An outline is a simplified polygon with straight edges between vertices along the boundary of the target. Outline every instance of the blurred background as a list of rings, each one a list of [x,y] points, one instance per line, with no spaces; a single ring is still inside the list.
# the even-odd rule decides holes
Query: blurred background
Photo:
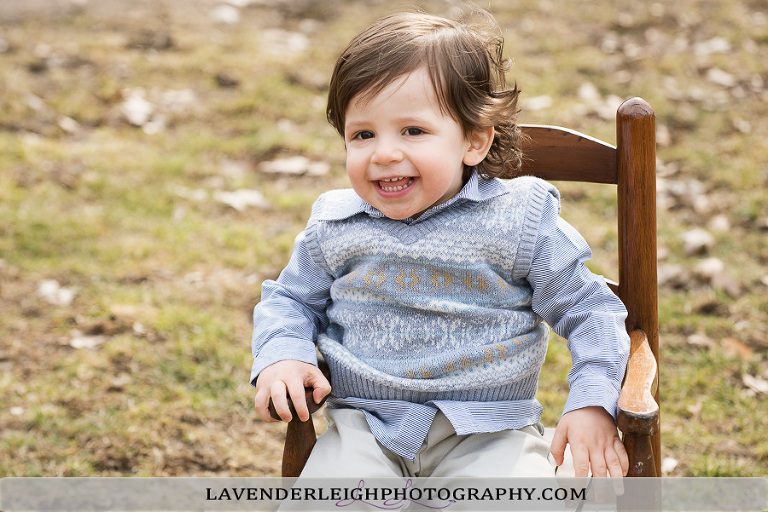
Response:
[[[0,443],[0,476],[276,476],[285,425],[261,424],[253,410],[250,385],[250,316],[263,280],[278,276],[319,192],[346,186],[343,144],[324,119],[327,82],[337,54],[354,35],[379,16],[418,5],[429,13],[454,17],[467,10],[466,2],[435,0],[421,2],[329,0],[1,0],[0,5]],[[768,201],[768,5],[764,0],[582,1],[506,0],[481,3],[496,16],[514,64],[508,77],[523,89],[520,123],[562,124],[613,143],[615,110],[624,99],[639,95],[651,103],[657,115],[663,472],[674,476],[747,476],[768,474]],[[564,216],[582,232],[594,249],[593,271],[616,278],[615,203],[608,189],[562,184]],[[551,341],[538,397],[546,409],[545,422],[554,427],[564,405],[570,359],[562,339]]]

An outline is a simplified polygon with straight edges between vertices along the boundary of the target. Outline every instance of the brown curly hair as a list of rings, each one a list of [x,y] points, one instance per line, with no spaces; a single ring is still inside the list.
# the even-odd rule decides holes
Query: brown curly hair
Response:
[[[384,17],[354,38],[338,58],[331,78],[327,107],[327,117],[332,126],[343,136],[347,108],[354,97],[371,98],[396,79],[423,67],[428,70],[441,109],[461,124],[464,135],[494,126],[494,139],[487,157],[477,167],[479,175],[486,179],[514,177],[520,169],[522,158],[520,147],[521,133],[516,123],[519,90],[516,85],[507,88],[505,74],[509,67],[509,60],[503,57],[503,38],[491,30],[419,12],[410,12]]]

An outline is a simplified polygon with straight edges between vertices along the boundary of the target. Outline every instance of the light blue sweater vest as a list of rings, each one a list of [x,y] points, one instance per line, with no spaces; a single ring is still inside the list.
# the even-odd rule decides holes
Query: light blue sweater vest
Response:
[[[397,220],[372,217],[364,213],[345,214],[360,199],[350,190],[330,191],[316,201],[306,232],[306,245],[315,263],[335,277],[331,290],[332,303],[327,312],[330,327],[318,339],[318,347],[331,368],[333,393],[339,397],[355,397],[376,400],[401,400],[422,403],[432,400],[497,401],[532,399],[536,391],[539,372],[545,357],[549,328],[531,308],[532,289],[525,279],[533,255],[544,199],[548,193],[558,195],[554,187],[536,178],[519,178],[509,181],[507,193],[483,202],[464,201],[409,225]]]

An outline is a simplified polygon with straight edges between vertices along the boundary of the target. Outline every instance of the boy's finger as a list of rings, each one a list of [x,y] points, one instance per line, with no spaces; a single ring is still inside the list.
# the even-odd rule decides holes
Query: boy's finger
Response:
[[[621,478],[595,478],[591,480],[592,496],[596,503],[601,504],[616,504],[617,497],[623,494],[623,484]]]
[[[586,448],[580,447],[575,448],[571,444],[571,450],[576,478],[585,478],[589,476],[589,454]]]
[[[265,393],[257,392],[254,400],[254,404],[258,417],[264,422],[274,422],[279,420],[273,418],[269,410],[269,399],[264,397]]]
[[[624,494],[623,476],[615,477],[611,476],[609,479],[612,485],[614,494],[616,497],[625,495]]]
[[[274,383],[271,389],[270,397],[275,411],[282,421],[288,422],[292,420],[292,416],[288,402],[288,396],[287,398],[285,383],[280,381]]]
[[[606,477],[608,473],[608,469],[606,463],[605,454],[600,452],[596,450],[590,458],[590,465],[592,476],[600,478]]]
[[[291,383],[288,388],[288,392],[294,409],[301,422],[309,420],[310,415],[307,404],[307,400],[303,383]]]
[[[629,462],[627,453],[625,448],[623,444],[619,438],[615,438],[614,443],[614,447],[619,459],[619,462],[622,470],[621,475],[626,476],[628,472],[629,466]]]
[[[559,466],[563,464],[565,451],[567,443],[565,434],[562,433],[562,429],[557,428],[554,433],[550,448],[550,454],[554,457],[556,465]]]
[[[608,476],[616,478],[620,478],[624,476],[624,472],[620,462],[617,455],[615,453],[606,457]]]
[[[315,404],[320,404],[324,397],[325,397],[331,392],[331,385],[322,373],[318,370],[310,375],[305,383],[305,386],[313,389],[312,398]]]
[[[330,393],[330,386],[326,387],[320,387],[314,388],[312,394],[312,398],[315,404],[321,405],[324,400]]]
[[[621,453],[615,449],[616,445],[614,443],[614,447],[606,449],[606,461],[608,465],[609,476],[612,484],[615,496],[620,496],[624,495],[623,476],[627,473],[621,462]],[[623,450],[623,445],[621,445],[622,452]]]
[[[613,446],[606,448],[605,454],[605,458],[607,466],[609,476],[614,477],[622,477],[624,473],[619,456],[616,452]]]

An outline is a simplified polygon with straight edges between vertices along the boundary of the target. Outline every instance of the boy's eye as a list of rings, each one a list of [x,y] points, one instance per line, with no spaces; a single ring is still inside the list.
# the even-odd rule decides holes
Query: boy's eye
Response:
[[[420,135],[424,133],[424,130],[423,130],[419,128],[411,127],[412,128],[407,128],[404,132],[405,135],[413,136]]]
[[[353,139],[365,140],[370,139],[374,137],[373,133],[369,131],[363,131],[356,133]]]

